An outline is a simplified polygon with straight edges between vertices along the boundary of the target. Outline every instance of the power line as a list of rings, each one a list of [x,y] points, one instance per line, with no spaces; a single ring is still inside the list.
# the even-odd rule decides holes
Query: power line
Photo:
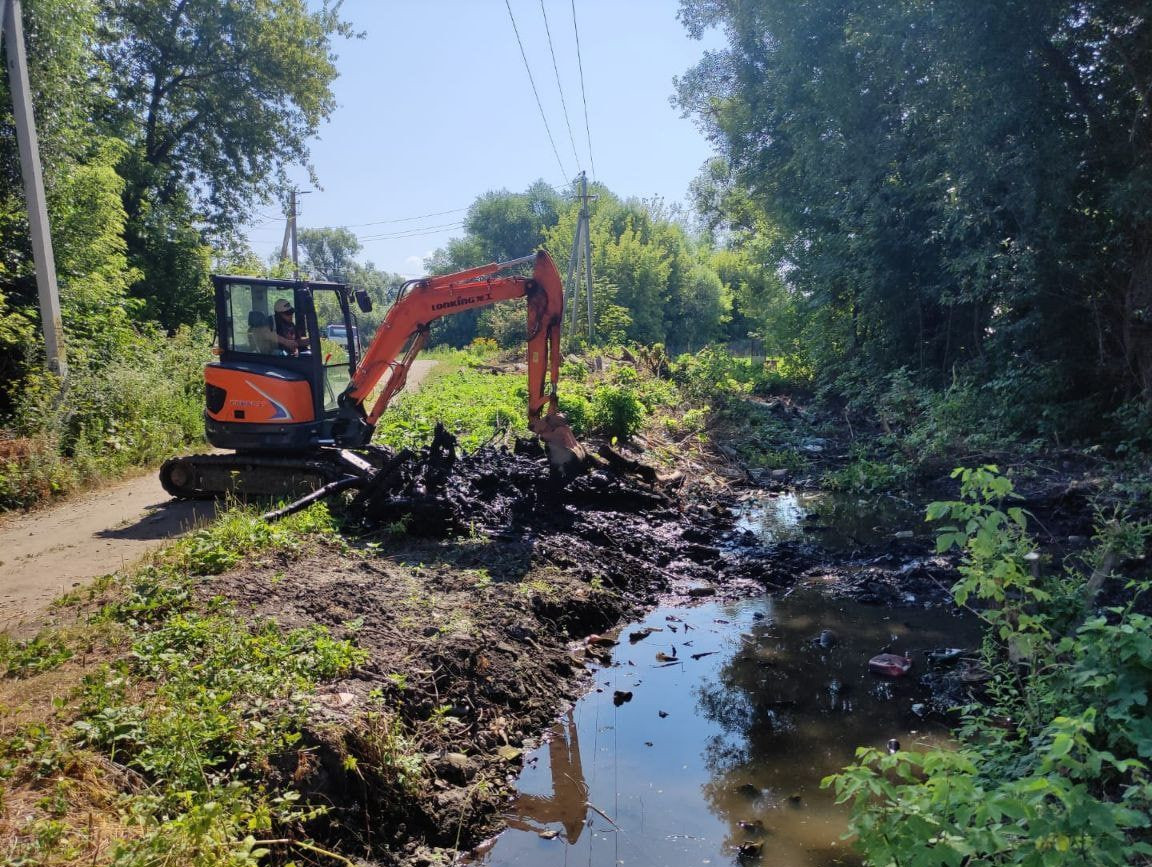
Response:
[[[391,240],[439,233],[462,227],[464,222],[456,222],[434,226],[418,228],[392,233],[358,236],[359,241]]]
[[[339,226],[328,226],[320,228],[335,229],[348,229],[369,226],[391,224],[416,221],[422,219],[467,211],[469,207],[452,209],[410,217],[381,220],[357,224],[347,224]]]
[[[509,0],[505,0],[506,5],[522,57],[539,110],[556,159],[561,171],[562,176],[569,176],[561,160],[542,105],[532,74]]]
[[[571,0],[572,18],[576,42],[580,81],[586,131],[589,158],[594,181],[596,178],[596,171],[592,149],[585,88],[579,35],[576,16],[575,0]]]
[[[540,0],[540,4],[545,26],[547,39],[552,59],[556,81],[572,149],[578,170],[582,171],[581,162],[575,145],[574,138],[567,109],[566,102],[559,72],[544,1]]]

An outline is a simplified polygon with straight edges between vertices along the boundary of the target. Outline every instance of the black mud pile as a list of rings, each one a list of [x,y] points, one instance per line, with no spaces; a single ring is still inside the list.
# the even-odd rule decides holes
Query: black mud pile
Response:
[[[559,479],[550,469],[542,448],[534,441],[519,441],[514,451],[486,447],[459,457],[452,436],[438,428],[431,446],[420,453],[400,452],[379,474],[373,484],[356,498],[350,509],[352,527],[368,535],[392,528],[424,538],[473,537],[530,546],[536,563],[554,566],[584,581],[611,588],[637,604],[655,604],[658,596],[673,593],[707,595],[718,586],[727,586],[764,570],[735,555],[732,503],[723,498],[684,497],[670,485],[661,484],[649,467],[631,463],[612,452],[612,462],[594,461],[593,468],[573,479]]]

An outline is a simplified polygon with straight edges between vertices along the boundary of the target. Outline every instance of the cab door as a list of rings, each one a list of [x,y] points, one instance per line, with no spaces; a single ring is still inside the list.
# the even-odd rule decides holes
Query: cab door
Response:
[[[359,359],[356,329],[352,327],[346,287],[342,285],[323,286],[312,285],[312,297],[317,321],[344,322],[343,337],[328,335],[339,330],[330,328],[316,329],[320,367],[320,390],[321,411],[324,416],[333,416],[338,408],[338,399],[348,386]]]

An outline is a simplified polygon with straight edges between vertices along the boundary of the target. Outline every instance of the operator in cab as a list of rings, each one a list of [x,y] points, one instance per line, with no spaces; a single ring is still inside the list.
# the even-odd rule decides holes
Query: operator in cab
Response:
[[[274,334],[279,350],[290,356],[298,355],[301,350],[308,350],[308,340],[305,334],[299,333],[293,318],[294,309],[288,300],[282,299],[276,302],[274,306]]]

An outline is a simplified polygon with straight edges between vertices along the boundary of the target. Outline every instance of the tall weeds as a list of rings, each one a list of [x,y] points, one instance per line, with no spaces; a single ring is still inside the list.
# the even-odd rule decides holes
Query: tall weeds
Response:
[[[99,479],[116,476],[128,468],[155,463],[203,437],[202,366],[209,358],[210,333],[202,329],[183,330],[171,338],[156,333],[140,334],[105,351],[77,356],[64,383],[46,373],[27,378],[10,418],[0,421],[0,509],[30,507]]]

